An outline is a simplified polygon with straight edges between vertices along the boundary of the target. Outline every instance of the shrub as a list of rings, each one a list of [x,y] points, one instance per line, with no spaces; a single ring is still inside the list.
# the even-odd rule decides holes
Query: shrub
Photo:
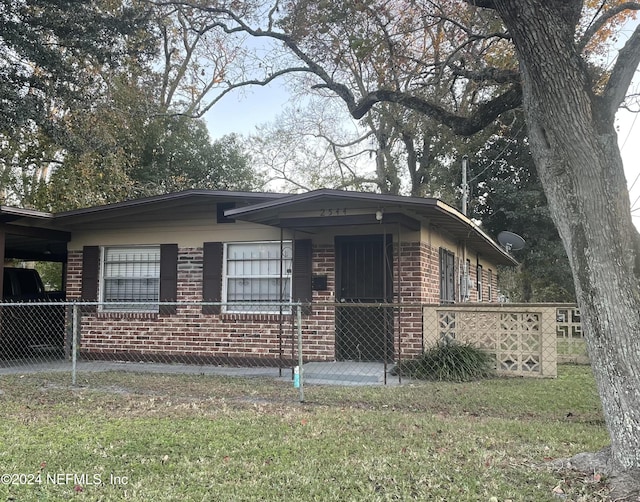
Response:
[[[411,378],[435,381],[442,381],[463,382],[488,378],[494,375],[495,359],[490,355],[471,345],[452,342],[447,343],[441,343],[425,352],[420,358],[401,362],[393,370],[393,374]]]

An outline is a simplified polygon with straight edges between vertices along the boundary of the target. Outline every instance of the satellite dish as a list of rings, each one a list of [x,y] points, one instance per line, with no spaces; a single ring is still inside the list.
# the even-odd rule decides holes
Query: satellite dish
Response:
[[[497,236],[499,243],[504,247],[507,252],[519,250],[523,248],[525,244],[525,240],[519,235],[508,231],[502,231]]]

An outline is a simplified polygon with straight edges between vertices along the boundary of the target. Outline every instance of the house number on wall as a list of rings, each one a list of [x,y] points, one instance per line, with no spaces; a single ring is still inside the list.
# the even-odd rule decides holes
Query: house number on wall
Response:
[[[338,216],[345,215],[347,214],[347,210],[346,208],[342,208],[340,209],[321,209],[320,211],[320,215],[321,217],[328,216]]]

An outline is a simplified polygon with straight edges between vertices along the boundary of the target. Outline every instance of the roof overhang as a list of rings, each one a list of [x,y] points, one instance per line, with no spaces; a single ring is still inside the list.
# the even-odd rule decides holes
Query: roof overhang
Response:
[[[224,211],[227,217],[284,228],[295,229],[313,233],[329,228],[354,225],[374,225],[384,223],[395,224],[411,230],[419,230],[425,224],[437,229],[475,250],[479,254],[490,257],[499,264],[517,265],[517,261],[503,249],[473,221],[454,208],[437,199],[322,189],[300,194],[290,195],[240,208]]]
[[[186,216],[201,215],[210,218],[215,217],[218,203],[235,203],[237,208],[283,197],[283,194],[271,193],[239,192],[204,190],[193,189],[179,192],[148,197],[100,206],[78,209],[54,214],[56,225],[73,230],[88,225],[93,226],[98,222],[112,222],[117,224],[123,221],[129,221],[133,218],[137,221],[156,220],[168,217],[174,219]]]

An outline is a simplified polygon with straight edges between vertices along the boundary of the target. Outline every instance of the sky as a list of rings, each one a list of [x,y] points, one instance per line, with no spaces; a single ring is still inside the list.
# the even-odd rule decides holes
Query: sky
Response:
[[[221,101],[215,104],[205,117],[211,137],[215,139],[227,134],[236,133],[247,135],[256,132],[256,126],[274,121],[279,113],[289,104],[290,96],[285,87],[276,81],[265,87],[255,86],[249,89],[244,89],[240,92],[233,92],[223,97]]]

